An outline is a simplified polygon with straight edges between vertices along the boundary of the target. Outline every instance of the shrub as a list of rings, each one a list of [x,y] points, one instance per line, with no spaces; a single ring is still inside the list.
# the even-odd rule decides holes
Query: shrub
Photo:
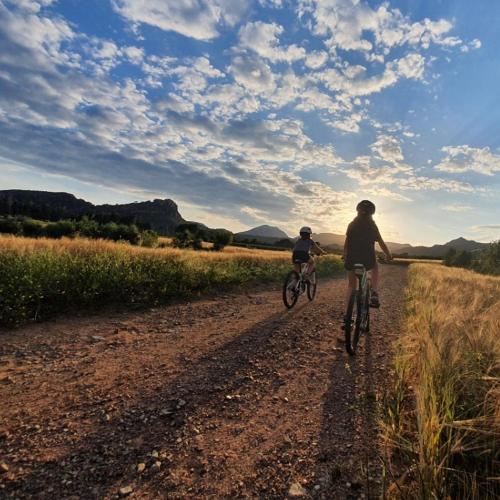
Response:
[[[53,238],[70,237],[74,237],[76,232],[76,225],[74,221],[68,220],[61,220],[57,222],[52,222],[48,223],[45,227],[45,233],[48,237]]]
[[[20,234],[22,230],[22,226],[19,220],[9,216],[5,217],[0,217],[0,233],[15,234]]]
[[[100,226],[97,221],[86,216],[84,216],[77,224],[77,229],[80,235],[81,236],[91,238],[97,238],[101,236],[100,231]]]
[[[213,249],[216,251],[221,251],[226,246],[231,244],[233,240],[233,235],[230,231],[219,229],[212,232]]]
[[[142,246],[152,248],[157,246],[158,244],[158,233],[152,230],[146,230],[141,232],[141,244]]]
[[[31,237],[36,237],[43,236],[45,233],[44,222],[28,218],[22,219],[22,232],[24,236]]]
[[[185,223],[187,224],[182,224],[177,227],[176,230],[175,236],[172,242],[173,246],[180,248],[192,248],[196,250],[202,250],[203,235],[203,231],[198,224],[194,223]]]

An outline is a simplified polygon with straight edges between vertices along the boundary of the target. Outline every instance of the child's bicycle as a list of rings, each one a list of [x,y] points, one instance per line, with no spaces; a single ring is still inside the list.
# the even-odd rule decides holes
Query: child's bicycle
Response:
[[[283,301],[285,306],[290,309],[296,304],[300,295],[307,291],[307,296],[310,302],[313,300],[316,294],[317,284],[315,271],[306,276],[305,274],[305,270],[308,264],[301,264],[301,270],[299,274],[294,270],[289,272],[284,282],[283,289]]]

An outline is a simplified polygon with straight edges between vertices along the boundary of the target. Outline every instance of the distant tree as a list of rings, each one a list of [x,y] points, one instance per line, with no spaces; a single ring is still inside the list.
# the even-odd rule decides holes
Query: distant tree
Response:
[[[61,220],[57,222],[52,222],[48,223],[45,227],[45,233],[47,237],[53,238],[70,237],[74,237],[76,232],[76,225],[74,221],[68,220]]]
[[[213,250],[217,251],[221,251],[226,246],[231,244],[233,240],[233,234],[229,231],[223,229],[219,229],[212,232]]]
[[[459,252],[458,252],[454,258],[452,266],[453,265],[457,267],[468,268],[471,266],[472,262],[472,256],[471,252],[470,252],[463,250]]]
[[[294,243],[288,238],[283,238],[274,243],[275,246],[282,248],[287,248],[291,249],[294,247]]]
[[[455,248],[451,247],[446,253],[443,258],[443,261],[444,265],[449,266],[453,266],[454,264],[454,260],[456,256],[457,252]]]
[[[13,217],[8,216],[6,217],[0,217],[0,233],[15,234],[20,234],[22,230],[22,226],[20,221]]]
[[[24,236],[31,237],[36,237],[43,236],[45,232],[44,222],[36,220],[29,218],[25,218],[21,221],[22,227],[22,232]]]
[[[490,244],[487,248],[480,253],[477,259],[473,263],[473,269],[484,274],[500,275],[500,240]]]
[[[97,238],[101,236],[100,231],[99,223],[95,220],[87,216],[83,216],[76,224],[77,230],[81,236],[89,238]]]
[[[203,233],[198,224],[192,223],[184,223],[177,226],[174,238],[172,244],[177,247],[182,248],[188,248],[190,247],[196,250],[202,249]]]
[[[141,234],[141,245],[145,247],[156,247],[158,243],[158,233],[149,229],[148,230],[142,231]]]

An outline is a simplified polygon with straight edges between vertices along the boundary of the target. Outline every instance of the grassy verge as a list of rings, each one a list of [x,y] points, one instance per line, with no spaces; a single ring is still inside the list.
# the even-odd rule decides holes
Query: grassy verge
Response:
[[[451,269],[435,265],[415,264],[410,267],[409,285],[406,323],[397,349],[394,382],[385,402],[384,434],[388,452],[388,471],[393,480],[386,497],[421,498],[499,498],[500,491],[500,278],[479,275],[467,270]]]
[[[0,241],[0,325],[12,326],[31,320],[37,320],[75,308],[96,308],[100,306],[113,304],[128,305],[153,305],[165,302],[172,298],[187,297],[199,292],[224,286],[258,282],[270,282],[282,279],[291,266],[289,253],[245,249],[221,253],[172,249],[150,249],[99,240],[69,239],[57,240],[2,237]],[[341,269],[341,262],[333,257],[321,258],[318,264],[318,275],[323,276],[330,275]]]

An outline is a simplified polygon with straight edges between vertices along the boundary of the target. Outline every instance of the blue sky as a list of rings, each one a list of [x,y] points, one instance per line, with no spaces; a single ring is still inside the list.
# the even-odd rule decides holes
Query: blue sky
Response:
[[[498,26],[500,3],[459,1],[253,0],[58,0],[0,0],[0,187],[68,191],[93,202],[127,202],[158,197],[175,199],[184,217],[237,231],[263,223],[278,225],[292,235],[305,223],[317,231],[343,232],[361,198],[375,201],[379,226],[386,240],[420,244],[441,243],[460,236],[486,241],[500,238],[500,64]]]

